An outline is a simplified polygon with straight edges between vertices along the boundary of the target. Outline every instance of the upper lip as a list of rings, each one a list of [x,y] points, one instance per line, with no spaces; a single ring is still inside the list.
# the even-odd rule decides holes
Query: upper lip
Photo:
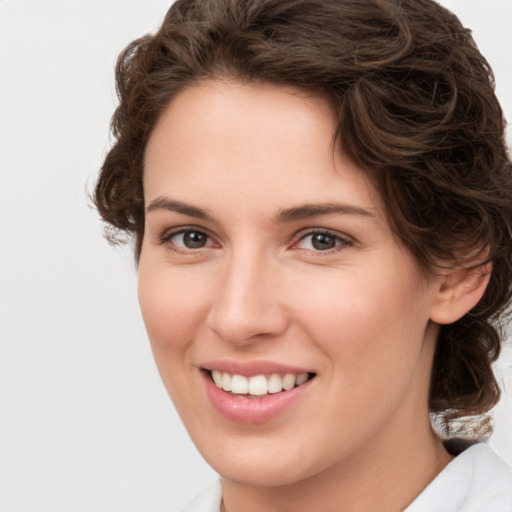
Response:
[[[247,377],[264,374],[290,374],[313,373],[310,369],[269,361],[247,361],[225,360],[215,360],[206,362],[200,365],[202,369],[210,371],[217,370],[223,372],[227,372],[233,375],[239,375]]]

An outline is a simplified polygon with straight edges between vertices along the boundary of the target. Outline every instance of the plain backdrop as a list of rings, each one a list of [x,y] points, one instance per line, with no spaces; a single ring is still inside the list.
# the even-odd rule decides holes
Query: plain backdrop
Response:
[[[113,249],[102,239],[98,215],[89,207],[87,197],[109,144],[108,123],[116,103],[113,85],[113,67],[116,56],[130,40],[156,28],[170,5],[167,0],[0,0],[0,431],[0,511],[5,512],[161,512],[176,509],[215,477],[191,444],[161,384],[150,351],[136,299],[136,274],[130,248]],[[441,2],[455,11],[473,31],[477,42],[495,70],[500,98],[507,117],[512,120],[512,66],[510,62],[512,0],[461,0],[446,0]],[[512,356],[509,350],[499,363],[506,393],[496,413],[496,433],[491,441],[504,458],[512,462],[512,394]]]

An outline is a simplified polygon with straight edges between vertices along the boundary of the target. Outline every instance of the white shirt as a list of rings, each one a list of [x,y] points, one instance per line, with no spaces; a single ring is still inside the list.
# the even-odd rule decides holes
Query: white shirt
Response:
[[[505,463],[488,445],[482,443],[473,445],[460,454],[450,463],[443,470],[403,512],[512,512],[512,468]],[[197,497],[183,508],[179,512],[219,512],[222,493],[220,480],[214,482]]]

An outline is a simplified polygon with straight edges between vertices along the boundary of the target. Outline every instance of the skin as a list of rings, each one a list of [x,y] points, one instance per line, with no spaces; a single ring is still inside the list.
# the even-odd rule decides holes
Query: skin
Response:
[[[456,320],[478,299],[483,280],[471,287],[464,272],[428,280],[422,277],[411,254],[399,245],[386,220],[384,205],[364,174],[339,148],[333,148],[334,117],[324,100],[294,90],[268,85],[250,85],[227,81],[208,81],[180,92],[163,113],[146,148],[144,187],[147,215],[139,269],[139,301],[160,375],[192,439],[209,464],[222,475],[224,507],[227,512],[286,511],[402,511],[451,459],[431,429],[428,406],[429,380],[439,323]],[[234,422],[219,414],[208,399],[201,368],[205,361],[218,360],[269,361],[290,364],[317,374],[305,394],[275,419],[257,424]],[[277,220],[279,213],[302,204],[344,204],[341,211]],[[182,234],[172,234],[185,228],[205,235],[204,247],[187,248]],[[311,233],[328,230],[336,245],[328,250],[315,249]]]

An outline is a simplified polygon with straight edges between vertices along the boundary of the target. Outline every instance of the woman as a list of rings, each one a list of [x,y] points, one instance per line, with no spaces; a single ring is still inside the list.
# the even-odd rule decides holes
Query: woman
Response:
[[[116,229],[134,235],[139,272],[139,301],[160,375],[195,445],[222,479],[183,510],[188,511],[507,511],[512,508],[512,471],[484,444],[469,445],[460,438],[482,439],[489,431],[487,413],[500,396],[491,366],[500,353],[500,327],[511,292],[512,173],[503,138],[504,120],[492,86],[492,72],[457,18],[430,0],[179,0],[170,9],[159,31],[133,42],[120,57],[116,73],[120,104],[113,118],[114,145],[106,157],[96,189],[96,204],[104,220]]]

